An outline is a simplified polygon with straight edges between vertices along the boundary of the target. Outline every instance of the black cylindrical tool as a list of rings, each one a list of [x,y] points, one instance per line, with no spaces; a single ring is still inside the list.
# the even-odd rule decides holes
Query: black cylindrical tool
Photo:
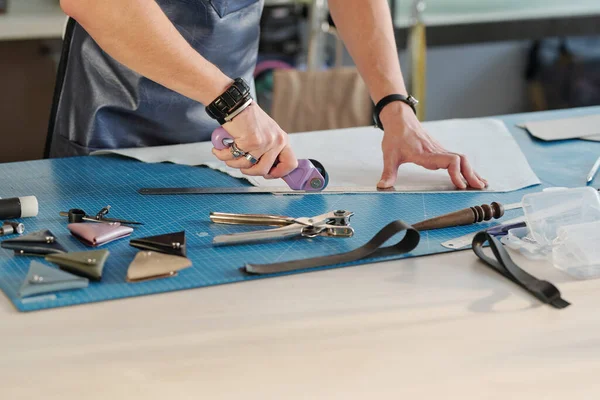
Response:
[[[14,198],[0,199],[0,220],[30,217],[38,216],[38,202],[36,196],[25,196]]]

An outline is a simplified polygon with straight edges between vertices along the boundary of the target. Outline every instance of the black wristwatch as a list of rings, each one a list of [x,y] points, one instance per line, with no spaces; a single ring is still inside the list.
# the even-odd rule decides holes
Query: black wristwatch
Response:
[[[236,78],[230,87],[228,87],[225,92],[218,97],[206,107],[206,111],[209,116],[217,121],[222,125],[231,120],[251,104],[253,100],[250,93],[250,86],[241,78]]]
[[[384,107],[390,103],[395,101],[399,101],[404,103],[410,106],[416,115],[416,105],[418,104],[418,100],[411,95],[406,96],[399,94],[391,94],[383,98],[375,105],[373,119],[374,117],[375,126],[383,130],[384,128],[379,116]]]

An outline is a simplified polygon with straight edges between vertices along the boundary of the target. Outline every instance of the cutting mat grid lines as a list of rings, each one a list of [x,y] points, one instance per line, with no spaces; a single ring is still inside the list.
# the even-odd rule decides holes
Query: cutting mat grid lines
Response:
[[[112,156],[101,156],[35,161],[0,165],[0,197],[36,195],[41,203],[39,217],[22,220],[28,233],[49,228],[69,251],[90,250],[69,234],[66,218],[58,216],[58,212],[79,207],[92,214],[108,204],[112,207],[109,216],[143,221],[145,225],[135,229],[132,238],[186,230],[187,252],[194,265],[172,278],[133,284],[125,282],[126,270],[138,250],[129,246],[129,240],[120,240],[102,247],[111,251],[101,283],[91,282],[87,289],[58,292],[54,295],[20,299],[17,294],[32,260],[46,262],[38,258],[13,256],[12,251],[0,249],[0,288],[20,311],[30,311],[237,282],[264,278],[245,274],[239,269],[246,263],[265,263],[325,255],[349,251],[365,243],[386,224],[397,219],[411,223],[466,207],[496,201],[506,204],[520,201],[524,194],[542,190],[543,185],[509,193],[470,192],[447,194],[402,193],[390,194],[279,196],[267,195],[142,196],[136,192],[140,187],[243,186],[244,182],[207,168],[165,164],[147,164]],[[354,237],[346,239],[318,237],[313,239],[295,239],[250,245],[214,247],[210,243],[215,235],[262,228],[211,224],[208,212],[266,213],[298,217],[318,215],[336,209],[346,209],[356,213],[351,222],[356,232]],[[569,187],[580,186],[590,166],[582,164],[579,168],[561,168],[561,159],[595,159],[600,152],[600,144],[575,140],[563,142],[558,146],[533,140],[514,124],[532,119],[531,115],[504,117],[507,124],[541,181]],[[448,252],[440,243],[456,237],[474,232],[490,224],[485,223],[477,226],[458,227],[422,233],[421,244],[410,254],[388,259]],[[506,212],[505,220],[521,215],[520,209]],[[546,113],[547,118],[556,118],[557,113]],[[351,265],[368,262],[360,261]]]

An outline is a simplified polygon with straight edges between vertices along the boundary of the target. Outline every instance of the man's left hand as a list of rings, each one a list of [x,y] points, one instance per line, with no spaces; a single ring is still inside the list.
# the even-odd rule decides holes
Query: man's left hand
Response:
[[[379,115],[385,129],[382,145],[384,166],[381,179],[377,186],[381,188],[388,188],[395,185],[398,175],[398,167],[405,163],[413,163],[430,170],[446,169],[454,185],[460,189],[472,188],[481,190],[487,186],[487,181],[479,176],[473,169],[465,156],[447,150],[425,131],[409,106],[401,102],[395,102],[387,105]]]

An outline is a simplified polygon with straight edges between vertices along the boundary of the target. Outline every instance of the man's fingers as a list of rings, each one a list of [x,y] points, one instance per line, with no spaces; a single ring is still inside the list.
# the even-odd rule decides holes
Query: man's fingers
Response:
[[[466,179],[468,185],[473,188],[478,189],[482,189],[485,187],[485,183],[479,179],[479,178],[464,155],[458,155],[460,159],[460,168],[462,176]]]
[[[488,181],[480,176],[476,171],[475,174],[477,176],[480,181],[484,183],[484,188],[488,186]]]
[[[272,169],[274,164],[283,161],[278,158],[282,149],[272,149],[263,154],[258,163],[251,167],[241,169],[241,172],[246,175],[255,176],[267,176]]]
[[[436,154],[431,156],[437,169],[447,169],[449,175],[452,182],[457,188],[462,189],[466,189],[467,185],[464,180],[461,173],[461,157],[455,154],[446,153],[444,154]]]
[[[268,179],[272,179],[284,177],[298,167],[298,161],[290,146],[285,146],[278,156],[277,160],[277,164],[268,171],[264,176]]]
[[[214,148],[213,147],[212,152],[219,160],[224,161],[230,161],[235,159],[229,148],[221,150],[216,150],[218,149]]]
[[[400,163],[397,162],[395,158],[389,155],[384,155],[384,166],[382,174],[380,180],[377,185],[377,187],[382,189],[389,188],[394,186],[397,180],[398,170]]]
[[[253,164],[245,157],[247,156],[241,156],[239,157],[234,159],[230,161],[226,161],[226,163],[229,167],[236,168],[241,170],[244,169],[248,169],[257,164],[257,163]],[[254,157],[255,159],[260,160],[260,157]]]

